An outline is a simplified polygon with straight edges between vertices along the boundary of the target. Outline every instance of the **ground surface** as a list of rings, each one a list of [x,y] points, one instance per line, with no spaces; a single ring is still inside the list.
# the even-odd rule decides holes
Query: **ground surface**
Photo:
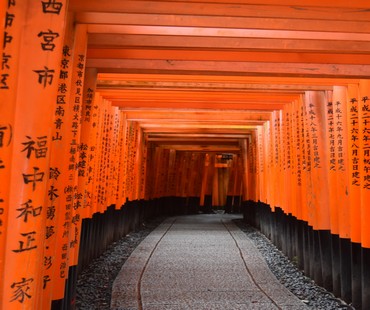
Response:
[[[77,309],[110,309],[112,284],[123,264],[140,243],[158,224],[162,222],[163,218],[159,218],[148,222],[143,225],[139,231],[132,233],[113,244],[110,247],[102,256],[94,261],[87,269],[83,271],[78,280],[77,297]],[[270,242],[267,238],[253,228],[241,221],[240,217],[233,220],[243,231],[243,235],[247,236],[259,250],[262,255],[275,275],[283,284],[294,292],[311,309],[346,309],[348,307],[325,290],[315,285],[311,280],[306,277],[279,251]],[[230,268],[229,263],[225,263],[224,272]],[[223,298],[230,299],[230,296],[224,295]],[[207,292],[208,296],[213,294]],[[151,263],[155,263],[154,259]],[[143,287],[145,292],[145,284]],[[239,297],[242,298],[249,296]]]

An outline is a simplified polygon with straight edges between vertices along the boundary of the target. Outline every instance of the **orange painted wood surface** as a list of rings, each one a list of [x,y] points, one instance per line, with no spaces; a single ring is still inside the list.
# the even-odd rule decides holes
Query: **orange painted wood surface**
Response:
[[[318,230],[326,230],[369,248],[370,130],[369,90],[370,13],[368,1],[298,1],[256,0],[251,2],[219,0],[170,0],[164,1],[134,0],[122,1],[72,0],[68,2],[61,0],[41,3],[4,1],[0,5],[0,29],[2,34],[0,78],[0,285],[0,300],[4,309],[33,308],[48,309],[52,300],[63,299],[69,267],[77,265],[82,220],[105,212],[110,205],[119,210],[125,203],[167,197],[180,197],[188,205],[192,198],[199,198],[202,207],[211,196],[213,207],[225,207],[227,196],[267,203],[273,212],[277,207]],[[223,160],[221,154],[231,154],[231,159]]]
[[[348,129],[347,133],[348,149],[348,160],[349,194],[350,218],[351,240],[356,243],[361,243],[361,212],[359,212],[359,206],[361,206],[361,190],[363,182],[363,174],[360,168],[361,165],[360,160],[360,153],[358,141],[360,138],[360,134],[359,127],[360,129],[359,108],[359,88],[358,84],[348,84],[347,103],[347,121]]]
[[[6,237],[7,233],[9,210],[10,206],[9,201],[11,172],[11,164],[14,145],[13,134],[16,115],[16,108],[15,104],[17,91],[18,82],[17,71],[18,73],[19,62],[11,61],[12,57],[19,58],[22,34],[22,29],[25,21],[26,13],[19,5],[8,3],[4,1],[0,4],[1,31],[4,35],[0,51],[3,56],[2,58],[0,91],[1,104],[0,105],[0,274],[3,275],[5,271]],[[4,300],[3,291],[4,281],[0,281],[0,300]],[[17,19],[12,18],[17,14]],[[9,15],[13,17],[7,18]]]
[[[347,88],[345,87],[335,86],[333,92],[333,102],[335,105],[336,133],[335,131],[336,136],[337,168],[337,177],[335,186],[337,189],[337,195],[336,195],[338,203],[337,207],[339,223],[339,234],[342,239],[351,239],[351,214],[349,204],[350,206],[350,199],[349,192],[350,180],[349,169],[350,163],[349,161],[350,155],[348,151],[349,142],[345,134],[349,131],[349,125],[347,122],[347,112],[348,98]]]
[[[307,113],[310,143],[311,149],[311,171],[312,191],[308,193],[309,195],[309,215],[311,214],[313,221],[313,225],[314,229],[325,230],[330,230],[330,213],[327,207],[329,203],[328,190],[328,168],[325,164],[328,155],[326,134],[325,133],[327,129],[325,116],[326,100],[324,92],[308,92],[305,97]],[[324,208],[321,206],[327,206]]]
[[[370,205],[369,201],[370,197],[370,143],[369,139],[370,125],[367,120],[370,118],[370,112],[368,102],[370,95],[370,83],[366,80],[360,82],[359,87],[359,138],[360,163],[361,161],[360,167],[363,178],[363,182],[361,188],[361,243],[363,247],[370,248],[370,226],[367,220],[370,215]]]
[[[38,4],[28,1],[27,10],[20,4],[9,2],[9,14],[13,14],[14,24],[10,22],[9,27],[14,25],[15,29],[4,30],[6,43],[14,43],[18,51],[11,55],[9,65],[14,64],[14,69],[18,67],[23,69],[13,71],[11,78],[11,97],[6,96],[11,108],[6,112],[7,136],[9,142],[9,133],[11,128],[13,142],[12,147],[11,160],[6,163],[11,174],[10,178],[7,183],[10,188],[6,197],[8,201],[7,227],[11,227],[6,234],[6,244],[4,266],[4,272],[2,278],[3,291],[1,303],[3,309],[40,308],[43,304],[42,296],[43,288],[50,284],[51,278],[43,277],[44,268],[43,264],[45,247],[44,240],[55,233],[53,227],[47,226],[45,198],[50,196],[50,188],[46,188],[49,174],[49,165],[50,145],[52,140],[51,131],[53,124],[54,106],[57,93],[57,71],[61,57],[64,27],[65,9],[65,1],[62,2],[57,14],[52,13]],[[19,294],[19,288],[27,288],[27,295]],[[2,85],[8,80],[2,76]],[[5,98],[1,97],[1,104]]]

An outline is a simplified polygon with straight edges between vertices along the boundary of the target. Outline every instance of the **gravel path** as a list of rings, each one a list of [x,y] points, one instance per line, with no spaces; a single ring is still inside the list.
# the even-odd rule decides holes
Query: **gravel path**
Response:
[[[77,291],[76,308],[84,310],[102,310],[109,309],[113,282],[124,263],[131,253],[144,238],[163,221],[164,218],[159,218],[146,222],[137,232],[133,232],[111,245],[103,255],[96,259],[83,271],[79,277],[77,285]],[[316,285],[312,280],[308,278],[291,263],[287,257],[281,252],[262,234],[241,220],[236,220],[235,224],[246,233],[260,251],[266,260],[271,270],[280,281],[284,285],[293,293],[306,303],[312,309],[320,310],[349,309],[354,309],[335,297],[324,289]]]
[[[119,240],[111,244],[105,252],[98,258],[93,261],[86,269],[82,271],[77,281],[76,309],[87,310],[101,310],[110,309],[111,295],[113,282],[121,269],[124,263],[130,255],[139,244],[143,240],[166,218],[163,217],[158,217],[144,223],[136,232],[132,232]]]
[[[313,280],[305,276],[303,272],[298,269],[281,251],[276,248],[267,237],[257,230],[241,220],[235,220],[234,222],[253,242],[265,259],[268,265],[278,280],[294,294],[306,303],[311,309],[320,310],[349,309],[355,309],[336,297],[331,293],[321,287],[316,285]]]

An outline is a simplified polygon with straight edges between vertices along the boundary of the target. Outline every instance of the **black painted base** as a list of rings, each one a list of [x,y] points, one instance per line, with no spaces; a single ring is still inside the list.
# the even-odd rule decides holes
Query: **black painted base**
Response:
[[[331,249],[332,236],[329,230],[320,230],[319,233],[319,240],[320,254],[322,270],[322,286],[327,289],[327,290],[332,291],[333,287],[332,264],[332,247]]]
[[[332,265],[333,283],[333,287],[332,292],[333,292],[335,296],[341,296],[341,280],[340,259],[340,239],[339,235],[335,234],[332,237],[331,247],[332,251]]]
[[[362,248],[362,300],[362,309],[370,309],[370,249],[366,248]]]
[[[361,309],[362,307],[362,268],[361,264],[362,259],[361,257],[362,253],[361,248],[361,244],[359,243],[351,243],[351,268],[352,274],[351,272],[352,280],[351,286],[352,290],[352,305],[357,309]]]
[[[304,262],[304,271],[307,276],[310,275],[311,271],[310,256],[310,232],[312,231],[312,227],[307,224],[309,223],[304,223],[303,230],[303,242]]]
[[[65,300],[61,299],[60,300],[56,300],[52,301],[51,308],[51,310],[60,310],[64,309],[63,306],[63,301]]]
[[[351,244],[350,239],[345,239],[341,238],[340,241],[340,262],[341,284],[341,290],[340,295],[343,300],[349,303],[352,299],[352,285],[351,281],[352,281],[351,277],[352,273],[351,268],[352,270],[351,263]]]
[[[311,268],[313,272],[311,277],[315,280],[316,284],[320,286],[323,286],[322,259],[321,261],[320,236],[319,231],[315,230],[313,230],[312,235],[313,236],[312,249],[313,249],[311,257],[312,257],[312,263]]]

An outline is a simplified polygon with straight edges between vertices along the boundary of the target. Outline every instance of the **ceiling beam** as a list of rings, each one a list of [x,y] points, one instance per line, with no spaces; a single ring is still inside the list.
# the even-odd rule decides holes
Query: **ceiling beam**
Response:
[[[159,101],[151,101],[135,100],[134,102],[130,100],[121,100],[111,100],[113,106],[124,108],[151,108],[172,109],[176,108],[185,109],[189,109],[218,110],[224,110],[261,111],[269,111],[280,110],[284,108],[285,104],[273,104],[271,103],[267,104],[246,102],[244,103],[216,103],[208,101],[200,102],[191,102],[165,101],[167,102]]]
[[[255,4],[251,3],[247,4],[238,2],[228,2],[218,3],[179,1],[150,1],[138,0],[134,1],[126,0],[112,0],[108,1],[94,0],[79,0],[69,2],[69,10],[75,12],[81,12],[85,11],[96,12],[160,14],[206,15],[213,16],[248,17],[274,17],[279,16],[282,18],[307,19],[362,21],[366,22],[370,20],[370,11],[362,9],[354,9],[350,7],[333,7],[333,3],[326,1],[327,6],[322,7],[308,6],[309,3],[305,2],[307,6],[301,4],[284,6],[280,3],[267,5]],[[362,3],[357,5],[363,8],[369,8],[369,4]]]
[[[240,152],[240,147],[236,146],[232,146],[212,145],[182,145],[174,144],[172,145],[158,145],[162,148],[167,149],[173,149],[178,151],[195,152],[219,152],[236,153]]]
[[[266,29],[229,28],[201,27],[157,26],[149,26],[145,25],[141,26],[135,25],[130,25],[94,24],[88,24],[87,29],[88,33],[104,33],[126,35],[142,35],[165,36],[192,37],[191,36],[203,37],[248,38],[279,39],[313,40],[364,41],[369,41],[370,37],[370,33],[333,32],[323,31],[274,30]]]
[[[130,13],[92,12],[81,12],[76,14],[75,19],[76,23],[87,24],[138,25],[164,26],[181,27],[219,27],[221,24],[223,28],[262,29],[282,30],[305,31],[324,31],[362,33],[368,33],[370,21],[362,21],[352,20],[342,21],[319,19],[302,19],[291,18],[291,19],[279,17],[243,17],[235,16],[231,17],[225,16],[192,15],[176,14],[152,14],[148,13],[144,14]]]
[[[198,134],[202,135],[209,134],[232,135],[245,135],[250,134],[254,131],[256,130],[257,126],[253,127],[249,128],[251,129],[240,128],[236,129],[236,128],[232,129],[218,128],[181,128],[177,127],[147,128],[143,128],[143,132],[149,134],[154,134],[152,133],[161,134],[168,133],[191,134]]]
[[[104,95],[107,98],[114,99],[137,100],[135,99],[152,101],[158,99],[162,100],[179,101],[185,100],[190,102],[193,101],[199,102],[205,100],[212,100],[212,102],[244,102],[251,101],[265,103],[288,103],[296,99],[300,96],[300,93],[270,93],[264,94],[260,92],[229,92],[225,89],[223,93],[217,93],[210,91],[188,91],[154,90],[112,90],[98,89],[99,93]]]
[[[208,75],[216,74],[231,75],[257,75],[280,76],[306,76],[329,77],[335,77],[346,78],[350,77],[357,78],[368,78],[370,75],[370,65],[354,65],[332,64],[287,63],[275,63],[263,62],[259,63],[249,62],[235,62],[213,61],[189,61],[167,60],[142,60],[120,59],[87,59],[87,67],[97,68],[101,72],[107,71],[122,72],[142,72],[186,74],[192,74],[196,72],[201,72]]]
[[[344,64],[370,64],[370,59],[368,54],[346,54],[324,53],[308,53],[286,52],[255,52],[248,51],[196,50],[144,48],[140,49],[134,48],[88,48],[86,57],[94,59],[103,59],[107,58],[120,59],[154,59],[169,60],[224,61],[241,62],[239,61],[256,62],[267,62],[294,63],[318,63],[325,64],[329,63]]]
[[[190,121],[194,120],[197,121],[201,120],[206,121],[211,121],[226,122],[224,123],[239,121],[239,122],[248,121],[265,121],[270,119],[271,112],[261,112],[227,111],[223,111],[221,114],[220,111],[215,110],[206,112],[199,110],[194,111],[178,110],[178,109],[170,111],[168,110],[161,110],[159,111],[151,109],[152,110],[138,109],[133,110],[127,109],[120,110],[125,114],[125,118],[128,120],[138,121],[145,120],[172,120],[174,119],[184,121],[182,120]]]
[[[146,136],[148,140],[155,139],[161,139],[159,138],[168,139],[208,139],[208,140],[224,138],[227,139],[245,139],[249,137],[251,132],[247,132],[240,134],[220,133],[222,134],[202,133],[183,133],[171,132],[169,133],[147,133]]]
[[[171,74],[173,75],[157,74],[135,74],[113,73],[98,73],[98,84],[104,81],[115,81],[134,83],[140,83],[144,84],[148,82],[176,82],[199,83],[234,83],[241,84],[245,83],[262,84],[281,84],[292,85],[303,84],[308,86],[313,85],[333,86],[334,85],[347,85],[351,83],[359,83],[359,80],[349,79],[344,79],[301,77],[284,77],[238,76],[234,76],[230,77],[221,75],[205,76],[201,74],[195,75],[179,75]]]
[[[168,49],[168,48],[175,49],[179,48],[193,50],[205,49],[229,51],[237,50],[287,52],[312,52],[331,53],[354,54],[365,54],[370,52],[370,41],[338,40],[311,40],[266,38],[252,38],[240,37],[236,38],[224,37],[208,37],[186,36],[186,40],[183,36],[171,35],[166,36],[154,35],[142,35],[111,33],[99,33],[97,34],[89,34],[88,44],[91,49],[97,46],[105,48],[131,48],[146,47]]]
[[[203,144],[214,144],[235,145],[239,144],[239,139],[223,138],[219,138],[197,137],[199,138],[191,137],[184,137],[178,136],[174,137],[168,136],[166,137],[147,137],[147,141],[160,143],[163,144],[174,144],[174,140],[177,144],[196,144],[194,145]]]

